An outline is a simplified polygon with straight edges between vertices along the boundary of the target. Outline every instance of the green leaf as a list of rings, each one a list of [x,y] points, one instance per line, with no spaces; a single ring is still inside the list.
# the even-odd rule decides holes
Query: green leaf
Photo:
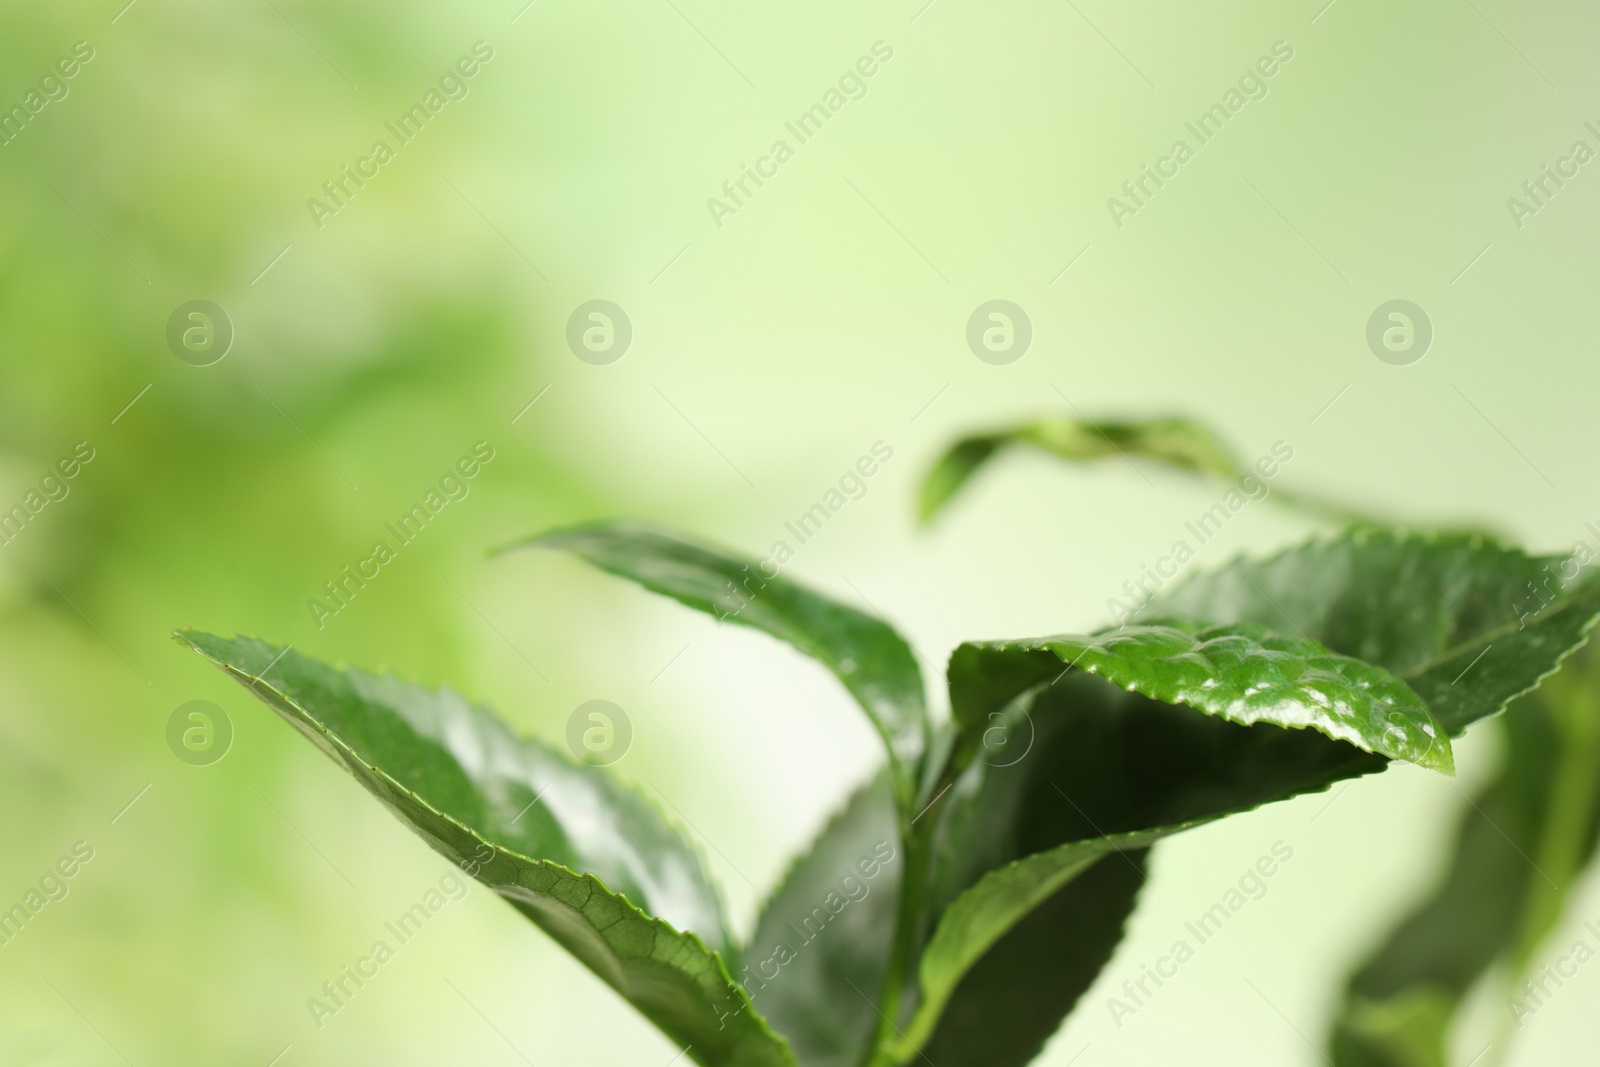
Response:
[[[982,1004],[982,991],[967,979],[1004,948],[1014,968],[1035,977],[1018,990],[1041,1026],[992,1062],[1023,1064],[1045,1036],[1051,1011],[1065,1011],[1087,982],[1061,965],[1092,974],[1106,949],[1051,937],[1047,928],[1019,937],[1035,903],[1059,883],[1062,893],[1115,857],[1083,867],[1086,844],[1125,833],[1149,841],[1194,824],[1380,769],[1384,760],[1311,730],[1283,730],[1268,724],[1298,717],[1279,713],[1248,728],[1093,681],[1082,670],[1062,671],[1073,659],[1147,695],[1213,705],[1203,710],[1224,714],[1233,697],[1224,685],[1206,686],[1213,664],[1185,660],[1181,644],[1196,637],[1197,624],[1183,623],[1176,634],[1114,633],[1083,639],[964,645],[951,660],[951,705],[963,731],[957,753],[980,754],[987,734],[1037,728],[1035,747],[1014,769],[971,762],[950,791],[930,913],[938,918],[920,1007],[906,1034],[935,1034],[929,1053],[955,1024],[963,997]],[[1202,575],[1146,606],[1144,618],[1178,615],[1276,629],[1381,667],[1432,696],[1437,727],[1456,734],[1553,670],[1583,636],[1600,608],[1591,584],[1551,581],[1562,561],[1536,559],[1470,535],[1428,536],[1366,532],[1298,549],[1264,563],[1241,561],[1215,575]],[[1393,745],[1355,719],[1356,734],[1329,729],[1378,752],[1424,762],[1427,718],[1416,716]],[[1389,1004],[1385,1011],[1402,1044],[1438,1012],[1414,989],[1414,1002]],[[977,911],[991,930],[1008,930],[977,958],[961,915]],[[1120,926],[1134,890],[1096,902],[1103,926]],[[981,1047],[981,1032],[965,1029],[965,1047]],[[1369,668],[1359,667],[1339,678],[1359,682]],[[938,1018],[939,998],[951,998]]]
[[[1005,948],[1035,980],[1024,995],[1044,1020],[1052,1004],[1063,1012],[1085,984],[1078,976],[1053,983],[1051,961],[1074,960],[1080,946],[1041,934],[1027,941],[1017,936],[1033,899],[1082,862],[1083,842],[1129,833],[1158,837],[1194,823],[1326,787],[1336,780],[1381,769],[1384,760],[1310,730],[1281,730],[1263,720],[1250,728],[1095,683],[1112,696],[1084,689],[1089,676],[1061,668],[1079,655],[1118,682],[1176,700],[1205,676],[1193,662],[1166,677],[1147,668],[1171,655],[1170,636],[1109,653],[1092,640],[965,645],[951,658],[951,702],[963,735],[957,750],[977,754],[987,732],[1030,724],[1040,731],[1033,753],[1013,770],[971,763],[950,792],[931,915],[939,917],[969,890],[991,924],[1015,923],[989,953]],[[1262,564],[1241,560],[1218,574],[1198,576],[1147,606],[1143,617],[1183,616],[1273,628],[1384,668],[1421,691],[1440,727],[1456,734],[1544,677],[1580,642],[1600,607],[1591,584],[1551,581],[1563,561],[1535,559],[1476,537],[1368,532],[1302,547]],[[927,1033],[937,1000],[972,957],[951,926],[936,969],[923,976],[926,1000],[908,1032]],[[1417,748],[1426,719],[1415,718],[1407,744],[1368,747],[1423,762]],[[1099,901],[1103,923],[1119,925],[1133,894],[1129,889],[1122,900]],[[982,997],[962,978],[935,1033],[956,1017],[961,997]],[[1015,1056],[994,1062],[1022,1064],[1035,1046],[1019,1040]],[[1398,1026],[1413,1031],[1431,1012],[1416,1008]],[[1047,725],[1057,719],[1073,724],[1053,743]],[[1090,964],[1104,951],[1092,945]]]
[[[788,1040],[803,1067],[855,1067],[879,1020],[873,1002],[884,980],[904,866],[888,775],[882,772],[828,824],[805,855],[798,859],[766,904],[745,951],[744,982],[759,1010]]]
[[[1045,894],[977,959],[969,964],[949,933],[934,950],[927,972],[918,977],[922,987],[936,992],[953,983],[930,1036],[920,1049],[928,1061],[947,1067],[1019,1067],[1032,1061],[1112,956],[1144,882],[1147,849],[1124,850],[1087,865],[1052,894]],[[920,1032],[920,1017],[910,1024]],[[905,1062],[923,1062],[918,1055]],[[984,906],[975,896],[973,907]]]
[[[1062,636],[989,645],[998,652],[1054,657],[1054,664],[1098,674],[1123,689],[1141,693],[1168,704],[1183,704],[1246,726],[1260,721],[1293,728],[1310,728],[1370,752],[1444,771],[1454,771],[1449,741],[1421,699],[1406,684],[1381,668],[1328,650],[1313,640],[1271,633],[1265,626],[1245,623],[1200,627],[1185,622],[1119,627],[1088,636]],[[982,724],[968,720],[963,724],[975,729]],[[957,716],[971,713],[958,707]]]
[[[1008,447],[1030,447],[1071,463],[1086,463],[1118,456],[1139,471],[1135,459],[1151,461],[1170,469],[1194,474],[1220,485],[1232,483],[1235,491],[1253,499],[1268,499],[1318,518],[1345,524],[1383,526],[1385,521],[1333,501],[1270,483],[1280,463],[1294,454],[1281,440],[1252,466],[1242,465],[1214,432],[1197,422],[1176,418],[1130,421],[1088,421],[1048,417],[1005,429],[962,438],[935,464],[924,482],[918,510],[923,522],[931,521],[984,465]]]
[[[516,737],[494,714],[449,690],[432,691],[398,679],[335,668],[259,641],[183,631],[174,636],[238,681],[329,755],[442,855],[504,897],[633,1004],[699,1063],[719,1067],[794,1067],[794,1056],[754,1010],[728,971],[729,942],[718,899],[692,849],[648,804],[602,769],[576,763],[531,740]]]
[[[1348,1004],[1330,1047],[1333,1067],[1450,1067],[1446,1046],[1447,1032],[1453,1020],[1458,998],[1447,991],[1418,984],[1381,1003]]]
[[[1324,738],[1265,724],[1248,728],[1115,688],[1087,673],[1076,672],[1043,692],[1027,694],[1021,720],[1002,727],[1029,750],[1012,768],[978,762],[950,791],[933,896],[940,923],[918,966],[920,1005],[884,1053],[887,1062],[926,1055],[939,1064],[1021,1064],[1029,1061],[1110,956],[1143,879],[1144,845],[1229,809],[1241,809],[1383,765],[1370,755]],[[871,792],[860,795],[799,865],[765,916],[746,956],[769,955],[778,942],[795,946],[794,958],[755,1002],[795,1045],[802,1064],[849,1067],[875,1023],[872,997],[883,977],[882,951],[894,913],[887,889],[877,889],[850,914],[875,933],[840,940],[831,931],[806,943],[790,922],[813,911],[852,863],[889,829],[887,800],[869,817]],[[965,646],[952,669],[952,685],[987,679],[1005,700],[1005,672],[992,662],[1017,664],[1010,646]],[[1024,651],[1024,684],[1064,673],[1058,652]],[[1107,838],[1100,830],[1130,824],[1153,828]],[[1080,796],[1070,798],[1054,784],[1059,780]]]
[[[1532,996],[1520,986],[1540,945],[1558,923],[1579,873],[1593,858],[1600,829],[1600,657],[1588,651],[1531,694],[1519,700],[1505,719],[1507,747],[1500,770],[1462,812],[1452,853],[1437,885],[1349,980],[1328,1045],[1337,1067],[1444,1067],[1451,1024],[1473,984],[1499,964],[1509,977],[1505,1000],[1521,1022],[1537,1012],[1542,994]]]
[[[1063,672],[1057,656],[969,644],[958,651],[951,668],[952,693],[982,691],[994,701],[1004,700],[1003,666],[1017,667],[1016,682],[1028,688],[982,718],[985,736],[980,754],[952,785],[939,813],[940,830],[930,913],[938,922],[919,969],[920,1005],[888,1062],[920,1061],[913,1043],[940,1067],[1017,1067],[1030,1061],[1111,956],[1141,884],[1146,845],[1203,822],[1381,769],[1386,760],[1311,730],[1292,730],[1262,721],[1248,727],[1121,689],[1084,671]],[[987,684],[963,686],[975,675]]]
[[[1093,838],[1029,856],[986,874],[942,913],[935,933],[922,952],[918,969],[921,1000],[912,1019],[889,1052],[893,1063],[909,1063],[926,1054],[935,1063],[950,1063],[949,1057],[922,1047],[935,1032],[960,981],[1007,934],[1072,881],[1115,853],[1132,873],[1104,887],[1110,908],[1126,913],[1143,878],[1142,852],[1161,837],[1188,827],[1181,827]],[[1052,928],[1047,932],[1067,953],[1055,959],[1056,968],[1072,972],[1071,986],[1077,987],[1066,1007],[1086,988],[1110,954],[1096,952],[1072,936],[1075,931]],[[959,1041],[972,1048],[982,1047],[970,1023],[954,1022],[961,1036],[942,1038],[946,1047]],[[1019,969],[1038,971],[1037,952],[1012,952]],[[964,1062],[1001,1063],[992,1045],[984,1060]],[[1059,973],[1044,975],[1051,989],[1062,983]],[[963,1013],[979,1020],[981,1013],[963,1004]],[[1020,1050],[1029,1058],[1039,1050],[1036,1046]],[[992,1015],[979,1026],[997,1027]],[[1097,923],[1093,933],[1112,933]],[[1107,938],[1104,946],[1108,951],[1118,938]],[[1120,923],[1113,928],[1120,936]]]
[[[1600,612],[1600,582],[1582,580],[1566,559],[1535,557],[1475,535],[1443,535],[1365,530],[1296,547],[1268,560],[1239,559],[1218,572],[1196,575],[1157,597],[1139,611],[1139,619],[1175,616],[1225,623],[1254,623],[1319,642],[1335,652],[1381,666],[1401,678],[1420,696],[1450,736],[1457,736],[1473,721],[1501,711],[1512,699],[1532,689],[1581,643]]]
[[[920,502],[920,518],[930,522],[984,465],[1005,448],[1020,446],[1034,448],[1068,461],[1083,462],[1115,457],[1147,459],[1175,468],[1231,481],[1244,473],[1222,441],[1205,426],[1187,420],[1172,418],[1148,420],[1087,422],[1061,418],[1044,418],[990,433],[974,435],[961,439],[942,456],[925,479]]]
[[[838,678],[866,712],[888,749],[896,799],[903,812],[914,803],[919,762],[928,745],[929,730],[922,679],[910,646],[892,627],[880,620],[833,601],[781,576],[767,576],[758,562],[684,539],[676,534],[634,521],[590,524],[536,536],[511,547],[537,547],[571,552],[597,568],[727,622],[757,629],[785,641],[822,664]]]
[[[1181,623],[1170,632],[1116,631],[1095,638],[964,645],[951,660],[952,705],[968,752],[978,752],[986,732],[1030,724],[1039,731],[1035,750],[1013,770],[972,762],[951,791],[931,913],[940,918],[921,981],[924,999],[906,1035],[937,1035],[953,1026],[963,997],[982,1001],[981,991],[964,977],[989,964],[970,944],[962,913],[980,912],[988,927],[1007,930],[988,952],[1004,949],[1033,980],[1020,994],[1042,1020],[1068,1007],[1087,982],[1079,975],[1056,979],[1069,959],[1078,970],[1096,969],[1105,949],[1053,939],[1045,929],[1026,941],[1017,934],[1054,885],[1061,894],[1098,865],[1083,866],[1088,843],[1129,833],[1141,844],[1203,821],[1315,789],[1381,768],[1382,759],[1312,730],[1280,730],[1300,715],[1275,713],[1247,728],[1227,722],[1228,685],[1205,685],[1216,664],[1186,660],[1182,645],[1199,638],[1197,624]],[[1146,608],[1145,616],[1184,614],[1246,625],[1243,636],[1261,643],[1261,626],[1294,630],[1304,659],[1317,655],[1313,637],[1343,656],[1370,658],[1396,676],[1420,680],[1450,714],[1451,733],[1503,708],[1505,701],[1552,670],[1583,636],[1599,607],[1589,585],[1575,582],[1538,611],[1528,583],[1541,590],[1556,561],[1537,560],[1469,536],[1432,537],[1368,532],[1341,537],[1328,557],[1290,569],[1243,561],[1216,575],[1203,575]],[[1324,722],[1329,732],[1388,756],[1427,762],[1428,717],[1409,717],[1404,737],[1374,736],[1370,727],[1396,724],[1380,717],[1354,721],[1355,735]],[[1419,992],[1413,1004],[1385,1008],[1405,1043],[1436,1012]],[[1097,902],[1103,925],[1119,925],[1134,891]],[[1111,681],[1143,692],[1125,693],[1062,666],[1077,659]],[[1018,1039],[1014,1056],[994,1058],[994,1064],[1024,1063],[1037,1044]],[[1372,666],[1358,665],[1337,677],[1360,684]],[[1148,699],[1193,700],[1212,715]],[[1330,551],[1320,542],[1281,559]],[[1495,656],[1496,639],[1524,658]],[[1486,685],[1465,686],[1492,662]],[[962,1034],[973,1048],[982,1037],[969,1029]],[[1049,724],[1071,723],[1060,735]]]

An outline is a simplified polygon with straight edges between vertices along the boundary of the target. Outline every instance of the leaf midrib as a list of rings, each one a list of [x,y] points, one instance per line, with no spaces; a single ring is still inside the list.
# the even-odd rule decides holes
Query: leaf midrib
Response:
[[[251,689],[264,689],[288,705],[338,748],[430,814],[457,828],[470,838],[509,857],[534,865],[553,867],[580,879],[593,878],[610,894],[631,908],[640,916],[652,923],[660,923],[677,935],[692,938],[708,954],[721,960],[726,970],[726,960],[720,951],[707,945],[699,933],[689,929],[682,929],[653,912],[647,911],[631,900],[625,892],[613,888],[595,872],[576,869],[553,859],[533,857],[487,837],[483,832],[435,806],[410,787],[399,781],[385,768],[369,761],[348,742],[292,697],[257,677],[226,663],[212,660],[226,672],[245,681]]]
[[[1478,645],[1486,642],[1490,644],[1502,637],[1528,628],[1519,619],[1517,623],[1506,623],[1492,630],[1482,632],[1473,638],[1438,653],[1422,663],[1395,674],[1409,683],[1413,679],[1418,678],[1453,658]],[[1600,599],[1600,586],[1597,586],[1554,607],[1553,615],[1570,608]],[[1558,659],[1556,667],[1540,677],[1545,677],[1554,672],[1570,653],[1570,651]]]

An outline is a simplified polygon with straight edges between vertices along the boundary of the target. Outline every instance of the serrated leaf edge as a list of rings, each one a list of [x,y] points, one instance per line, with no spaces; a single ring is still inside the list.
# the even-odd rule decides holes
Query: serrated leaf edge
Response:
[[[848,794],[844,802],[832,811],[817,831],[800,850],[795,853],[778,878],[774,881],[772,890],[765,896],[758,907],[752,936],[760,927],[762,919],[775,899],[788,885],[795,873],[810,856],[818,843],[827,838],[833,829],[843,821],[855,804],[877,784],[878,777],[888,768],[879,766],[868,779]],[[750,947],[747,942],[742,948]]]
[[[183,636],[190,631],[176,630],[173,637],[252,691],[262,688],[292,708],[330,744],[370,772],[396,793],[408,798],[430,814],[463,832],[466,836],[500,855],[534,866],[555,870],[579,880],[592,882],[618,901],[636,917],[652,927],[673,937],[686,939],[716,964],[726,987],[736,990],[742,1006],[740,1014],[748,1012],[762,1034],[776,1041],[794,1063],[794,1055],[786,1038],[773,1029],[763,1016],[755,1010],[747,990],[733,978],[721,953],[707,946],[699,934],[691,930],[679,930],[663,919],[643,911],[624,894],[610,889],[600,877],[592,872],[575,870],[555,861],[530,857],[486,839],[477,831],[436,808],[412,790],[393,779],[387,772],[363,759],[351,747],[296,701],[261,679],[215,658]],[[393,679],[436,693],[448,691],[467,698],[446,686],[430,688],[391,673]],[[647,803],[652,803],[646,795],[635,789],[635,793]],[[329,664],[339,670],[360,670],[339,666]],[[491,886],[496,895],[510,896]],[[268,644],[263,638],[248,638]],[[601,935],[604,931],[593,927]]]
[[[1169,595],[1175,595],[1194,582],[1237,571],[1251,565],[1266,567],[1310,549],[1327,551],[1346,543],[1362,545],[1380,541],[1396,544],[1416,543],[1426,545],[1459,544],[1469,548],[1494,551],[1506,556],[1544,563],[1567,560],[1569,555],[1536,555],[1482,532],[1457,532],[1404,527],[1388,528],[1355,527],[1328,537],[1319,536],[1288,546],[1268,556],[1253,557],[1241,552],[1217,568],[1192,575],[1172,587]],[[1572,654],[1587,645],[1600,614],[1600,582],[1591,577],[1586,590],[1580,578],[1572,598],[1554,606],[1553,614],[1572,608],[1584,598],[1595,598],[1596,606],[1582,633],[1582,640],[1559,655],[1549,669],[1539,674],[1533,683],[1509,696],[1495,709],[1469,724],[1452,737],[1464,736],[1466,728],[1503,713],[1512,703],[1537,689],[1544,680],[1554,674]],[[1408,683],[1421,673],[1473,646],[1469,644],[1458,646],[1397,677]],[[1130,621],[1137,623],[1145,608],[1164,600],[1164,595],[1141,607]],[[1508,623],[1492,632],[1497,635],[1511,631]],[[1001,642],[967,642],[977,644]]]

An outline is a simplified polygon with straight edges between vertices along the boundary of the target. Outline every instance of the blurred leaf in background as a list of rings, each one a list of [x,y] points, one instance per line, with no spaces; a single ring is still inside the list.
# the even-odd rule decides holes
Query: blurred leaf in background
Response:
[[[1476,982],[1492,972],[1499,987],[1491,998],[1496,1026],[1494,1042],[1483,1050],[1488,1063],[1503,1063],[1517,1031],[1566,985],[1559,974],[1552,980],[1544,957],[1561,956],[1571,977],[1577,974],[1566,945],[1547,940],[1562,919],[1577,879],[1593,857],[1600,828],[1600,674],[1593,648],[1585,648],[1534,692],[1522,698],[1499,720],[1507,742],[1501,770],[1464,806],[1451,854],[1433,892],[1421,900],[1349,981],[1330,1041],[1330,1053],[1338,1067],[1446,1067],[1452,1027],[1461,1004]],[[1577,955],[1583,963],[1595,950],[1589,946]]]
[[[0,954],[0,1059],[97,1063],[114,1048],[144,1062],[267,1062],[305,1022],[303,1002],[387,905],[389,895],[362,877],[363,828],[317,827],[313,806],[327,786],[298,791],[288,736],[237,714],[240,707],[162,645],[160,629],[181,621],[244,628],[404,665],[414,677],[461,676],[481,623],[463,598],[497,522],[591,509],[600,498],[512,417],[550,381],[536,353],[500,239],[465,207],[447,217],[414,210],[420,192],[461,206],[422,153],[448,148],[446,123],[363,194],[357,211],[317,230],[303,201],[376,135],[399,102],[427,90],[478,35],[413,13],[354,8],[337,13],[268,4],[245,11],[140,4],[60,6],[8,13],[0,44],[7,107],[66,55],[93,56],[0,152],[0,188],[9,207],[0,227],[0,500],[23,506],[64,457],[93,455],[0,549],[0,804],[15,814],[0,833],[6,908],[80,840],[95,856]],[[234,712],[230,758],[213,768],[187,767],[165,749],[168,715],[195,696]],[[386,529],[484,440],[495,459],[403,549]],[[196,297],[220,304],[234,340],[209,366],[168,347],[169,317]],[[385,537],[400,553],[342,617],[319,621],[306,605]],[[495,72],[490,63],[449,119],[461,137],[494,117],[481,92]],[[404,871],[424,885],[426,863]]]

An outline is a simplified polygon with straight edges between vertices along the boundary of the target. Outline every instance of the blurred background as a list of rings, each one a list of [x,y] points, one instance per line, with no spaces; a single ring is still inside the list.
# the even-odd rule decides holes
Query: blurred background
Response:
[[[1599,517],[1593,304],[1600,165],[1575,160],[1575,141],[1600,151],[1596,8],[1486,0],[1042,4],[935,0],[774,8],[712,0],[473,0],[453,5],[110,2],[9,6],[0,17],[0,192],[0,509],[27,512],[0,548],[0,900],[8,908],[81,841],[94,857],[0,954],[0,1064],[553,1062],[667,1064],[677,1051],[604,986],[480,886],[449,907],[337,1016],[315,1027],[305,1002],[449,868],[330,762],[168,636],[179,625],[290,642],[301,652],[455,686],[555,744],[579,703],[607,698],[631,717],[633,748],[616,767],[694,829],[743,933],[786,863],[879,759],[876,740],[838,687],[800,656],[549,556],[486,557],[487,548],[560,523],[636,514],[760,555],[878,441],[894,455],[786,571],[897,623],[933,666],[960,640],[1086,629],[1216,492],[1155,470],[1073,471],[1031,455],[1010,456],[930,531],[913,524],[915,488],[942,445],[959,433],[1036,414],[1190,415],[1214,422],[1247,460],[1287,441],[1295,453],[1277,480],[1416,523],[1483,522],[1541,550],[1567,551]],[[1492,735],[1462,741],[1457,784],[1407,768],[1190,833],[1164,845],[1127,941],[1041,1061],[1050,1065],[1313,1063],[1344,976],[1434,875],[1462,795],[1494,762]],[[1105,1001],[1280,840],[1294,857],[1254,903],[1134,1017],[1114,1023]],[[336,616],[307,606],[480,441],[494,460]],[[1599,1037],[1590,970],[1519,1032],[1512,1064],[1573,1062]],[[1316,527],[1253,504],[1202,549],[1195,568],[1294,542]],[[233,736],[220,761],[186,764],[166,740],[173,710],[196,698],[219,704]],[[1396,298],[1422,308],[1433,334],[1422,358],[1397,366],[1367,344],[1368,318]],[[1008,363],[978,358],[966,339],[973,310],[996,298],[1022,309],[1032,341]],[[632,336],[600,353],[569,344],[569,319],[595,299],[620,308]],[[1205,144],[1187,129],[1265,58],[1276,68]],[[1505,1019],[1491,990],[1457,1035],[1464,1064]],[[1194,152],[1173,177],[1124,193],[1182,139]],[[840,106],[805,140],[786,128],[833,90]],[[1600,883],[1575,895],[1568,926],[1600,917]],[[420,102],[429,118],[407,141],[388,128]],[[191,300],[214,310],[184,346]],[[76,476],[45,481],[77,449]]]

